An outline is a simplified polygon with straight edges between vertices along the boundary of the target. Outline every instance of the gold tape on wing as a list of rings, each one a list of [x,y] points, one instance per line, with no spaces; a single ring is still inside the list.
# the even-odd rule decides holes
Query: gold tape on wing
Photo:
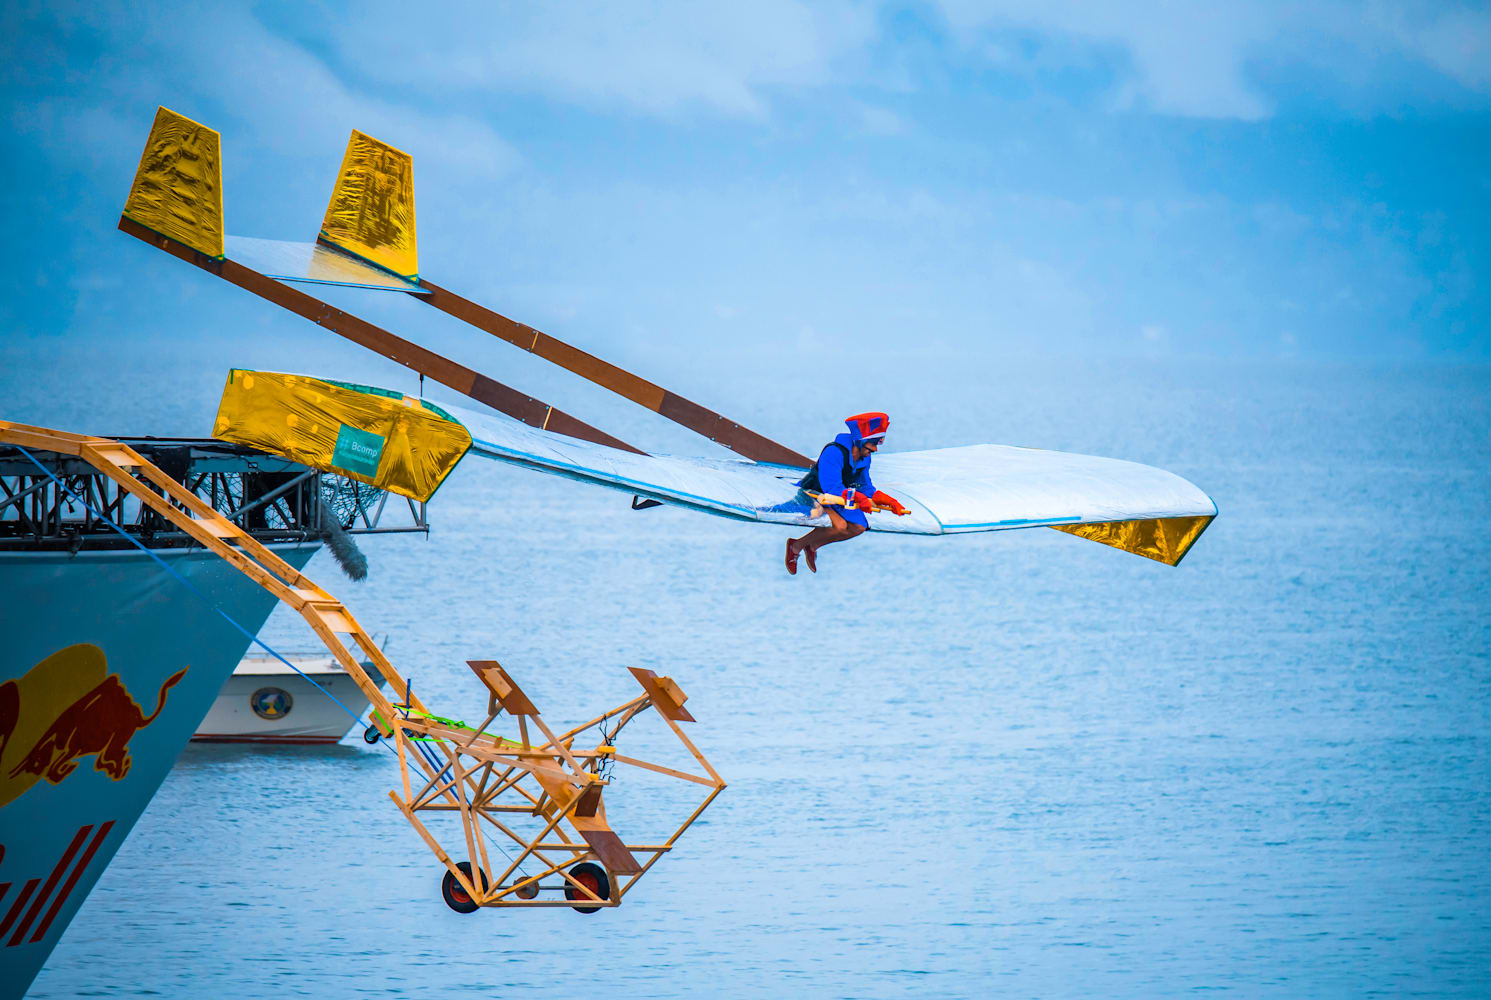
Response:
[[[1050,526],[1057,530],[1095,541],[1174,566],[1179,562],[1212,520],[1214,515]]]
[[[220,134],[214,130],[160,106],[148,138],[123,213],[140,224],[204,254],[221,259],[225,254],[221,173]]]
[[[418,268],[412,162],[410,155],[356,130],[352,132],[321,228],[321,239],[408,279],[418,280]]]
[[[352,387],[305,376],[268,372],[232,370],[224,390],[213,432],[218,439],[245,444],[421,501],[428,500],[471,445],[471,437],[462,424],[434,413],[415,398]],[[366,464],[348,461],[349,447],[360,447]]]

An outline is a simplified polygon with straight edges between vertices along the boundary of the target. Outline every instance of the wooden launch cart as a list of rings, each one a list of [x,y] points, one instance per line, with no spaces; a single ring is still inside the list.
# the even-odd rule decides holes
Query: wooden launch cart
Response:
[[[487,717],[476,727],[423,713],[406,703],[394,706],[395,719],[376,718],[377,734],[395,739],[403,776],[403,795],[389,795],[447,869],[442,886],[445,902],[458,912],[471,912],[482,906],[569,906],[585,914],[616,905],[725,787],[723,780],[677,724],[694,720],[683,704],[687,697],[670,678],[631,667],[644,693],[560,734],[552,731],[525,693],[496,661],[467,661],[488,692]],[[616,768],[636,768],[704,787],[707,793],[665,841],[651,844],[625,842],[609,825],[603,795]],[[702,776],[621,754],[615,744],[621,730],[652,708],[705,772]],[[454,862],[426,824],[440,814],[458,816],[468,862]],[[495,865],[487,849],[488,835],[515,848]],[[487,732],[503,716],[516,725],[515,738]],[[416,792],[410,776],[422,772],[429,777]],[[528,862],[539,870],[526,872]]]

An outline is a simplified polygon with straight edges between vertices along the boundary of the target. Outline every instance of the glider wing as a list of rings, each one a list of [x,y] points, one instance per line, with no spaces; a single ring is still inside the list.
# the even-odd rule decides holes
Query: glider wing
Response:
[[[1120,460],[1010,446],[976,445],[963,447],[877,455],[873,466],[877,485],[901,500],[912,512],[904,518],[881,512],[870,517],[870,530],[933,535],[1052,526],[1167,563],[1175,564],[1218,510],[1209,497],[1185,479],[1157,468]],[[447,405],[472,434],[472,454],[734,519],[805,526],[826,523],[826,516],[795,484],[805,469],[740,460],[634,454],[546,432],[502,416]]]

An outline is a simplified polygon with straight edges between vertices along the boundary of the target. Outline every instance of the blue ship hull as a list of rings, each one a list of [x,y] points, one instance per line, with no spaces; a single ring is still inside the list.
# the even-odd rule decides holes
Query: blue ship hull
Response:
[[[0,553],[0,999],[23,996],[76,912],[155,793],[251,642],[212,605],[256,635],[277,600],[215,555],[206,552],[164,549],[155,551],[209,599],[194,593],[150,556],[137,550],[112,551]],[[274,546],[275,552],[299,570],[319,548],[319,543]]]

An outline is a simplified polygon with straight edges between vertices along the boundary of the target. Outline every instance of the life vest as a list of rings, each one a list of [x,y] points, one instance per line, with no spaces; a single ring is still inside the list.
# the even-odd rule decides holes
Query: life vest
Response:
[[[842,454],[843,471],[840,477],[846,488],[859,488],[865,469],[853,469],[851,451],[837,440],[829,443]],[[797,485],[804,490],[815,493],[823,492],[818,469],[822,458],[820,453],[820,458]]]

